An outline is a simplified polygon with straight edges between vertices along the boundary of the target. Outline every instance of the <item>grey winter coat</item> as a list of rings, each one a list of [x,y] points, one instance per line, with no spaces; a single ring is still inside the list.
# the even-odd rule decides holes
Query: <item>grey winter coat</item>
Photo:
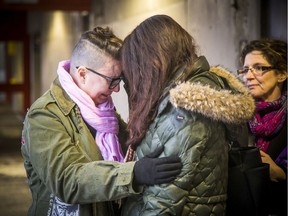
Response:
[[[162,100],[158,107],[158,113],[141,143],[137,149],[137,158],[139,159],[152,152],[159,146],[164,145],[165,149],[160,157],[176,154],[180,157],[183,164],[183,168],[179,177],[173,183],[153,186],[145,187],[143,194],[129,197],[123,208],[122,214],[125,216],[170,215],[184,216],[189,215],[225,215],[227,192],[228,156],[229,142],[237,136],[237,131],[233,130],[239,125],[246,122],[252,115],[255,107],[253,98],[248,93],[244,85],[231,73],[220,67],[210,68],[208,63],[204,57],[200,57],[190,70],[191,75],[187,82],[179,84],[174,88],[170,90],[168,95]]]

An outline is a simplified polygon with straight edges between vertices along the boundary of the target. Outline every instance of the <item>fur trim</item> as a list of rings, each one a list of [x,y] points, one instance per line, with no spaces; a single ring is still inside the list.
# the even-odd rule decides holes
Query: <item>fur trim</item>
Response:
[[[235,89],[236,89],[240,92],[245,94],[249,94],[248,88],[238,79],[237,79],[235,75],[227,70],[220,66],[210,67],[210,72],[214,73],[219,76],[224,78],[229,81],[230,85]]]
[[[225,123],[231,123],[236,124],[243,123],[249,120],[253,115],[255,109],[255,105],[254,100],[248,92],[247,88],[232,74],[220,67],[216,67],[211,69],[211,71],[219,76],[226,78],[229,83],[232,86],[240,92],[239,94],[234,94],[230,91],[225,89],[219,90],[214,89],[209,86],[198,83],[185,82],[178,85],[173,89],[170,90],[170,100],[172,104],[176,107],[184,108],[184,109],[198,113],[203,115],[214,120],[221,121]]]

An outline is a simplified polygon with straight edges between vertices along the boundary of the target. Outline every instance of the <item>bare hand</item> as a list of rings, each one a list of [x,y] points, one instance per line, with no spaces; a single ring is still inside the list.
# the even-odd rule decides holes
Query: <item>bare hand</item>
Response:
[[[263,163],[266,163],[270,165],[270,177],[271,181],[277,182],[281,180],[285,180],[286,179],[286,175],[284,171],[274,162],[268,154],[261,150],[260,151],[261,158]]]

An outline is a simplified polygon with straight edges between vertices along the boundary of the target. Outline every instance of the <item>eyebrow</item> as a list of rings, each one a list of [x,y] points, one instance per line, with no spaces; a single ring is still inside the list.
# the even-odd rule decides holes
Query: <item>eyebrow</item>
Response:
[[[254,66],[269,66],[271,65],[267,62],[268,63],[262,63],[256,62],[258,63],[254,63],[252,66],[253,67]],[[244,65],[242,66],[245,67],[252,67],[250,66]],[[270,65],[267,65],[268,64]]]

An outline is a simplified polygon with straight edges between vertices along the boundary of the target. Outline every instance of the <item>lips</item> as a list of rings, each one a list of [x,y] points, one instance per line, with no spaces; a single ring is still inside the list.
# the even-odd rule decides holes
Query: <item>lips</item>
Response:
[[[252,89],[259,86],[259,84],[251,84],[247,85],[248,89]]]

